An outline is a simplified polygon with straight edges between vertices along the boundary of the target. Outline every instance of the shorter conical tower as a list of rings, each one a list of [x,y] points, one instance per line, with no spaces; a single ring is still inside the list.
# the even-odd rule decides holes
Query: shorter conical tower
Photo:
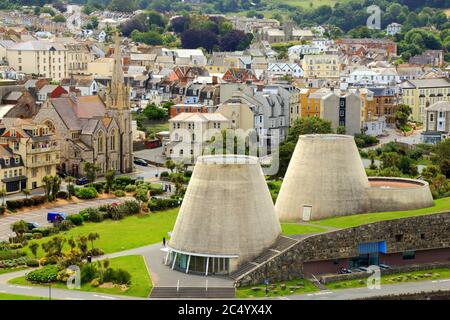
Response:
[[[281,232],[281,228],[277,218],[272,200],[258,158],[238,155],[225,155],[223,156],[207,156],[199,157],[196,164],[179,213],[169,244],[169,253],[166,263],[174,268],[187,272],[196,272],[205,274],[226,274],[236,269],[238,265],[256,257],[275,243]]]
[[[275,206],[280,222],[297,222],[321,219],[336,216],[366,212],[371,207],[367,195],[370,185],[367,177],[353,136],[330,134],[321,135],[304,135],[300,136],[286,172]]]

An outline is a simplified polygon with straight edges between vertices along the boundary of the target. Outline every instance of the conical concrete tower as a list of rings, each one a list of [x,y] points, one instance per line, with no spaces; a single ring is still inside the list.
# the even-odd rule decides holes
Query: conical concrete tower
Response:
[[[304,135],[300,136],[290,162],[275,205],[277,214],[281,222],[296,222],[321,219],[334,216],[347,215],[364,212],[370,209],[370,205],[367,195],[370,186],[354,140],[353,136],[327,134],[329,135]]]
[[[257,158],[253,157],[234,155],[208,156],[199,157],[196,164],[188,187],[169,243],[170,253],[166,262],[174,268],[192,272],[226,274],[236,269],[238,265],[255,257],[274,244],[281,232],[281,228],[276,215],[271,197],[260,165]]]

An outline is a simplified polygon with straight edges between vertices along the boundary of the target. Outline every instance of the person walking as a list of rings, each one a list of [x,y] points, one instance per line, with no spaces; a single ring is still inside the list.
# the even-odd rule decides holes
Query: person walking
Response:
[[[166,244],[166,239],[167,238],[163,237],[163,245],[165,248]]]

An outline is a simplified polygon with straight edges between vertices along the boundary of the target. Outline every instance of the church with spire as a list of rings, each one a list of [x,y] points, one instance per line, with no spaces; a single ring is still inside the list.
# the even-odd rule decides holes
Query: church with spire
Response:
[[[33,121],[47,125],[49,129],[58,139],[61,152],[60,157],[59,171],[63,172],[75,177],[84,176],[86,163],[94,163],[98,168],[98,176],[104,175],[107,171],[112,170],[118,173],[128,173],[133,171],[133,154],[132,125],[130,103],[130,87],[125,83],[123,73],[120,40],[120,36],[115,34],[114,65],[111,81],[99,95],[83,96],[76,92],[70,92],[57,98],[49,98],[45,101]]]

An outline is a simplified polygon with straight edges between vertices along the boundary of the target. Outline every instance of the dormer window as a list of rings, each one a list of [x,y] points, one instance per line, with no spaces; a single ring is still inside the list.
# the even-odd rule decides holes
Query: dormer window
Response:
[[[15,163],[18,164],[19,164],[20,160],[20,158],[19,157],[15,157]]]
[[[5,165],[9,165],[10,163],[10,159],[8,158],[3,159],[5,160]]]

